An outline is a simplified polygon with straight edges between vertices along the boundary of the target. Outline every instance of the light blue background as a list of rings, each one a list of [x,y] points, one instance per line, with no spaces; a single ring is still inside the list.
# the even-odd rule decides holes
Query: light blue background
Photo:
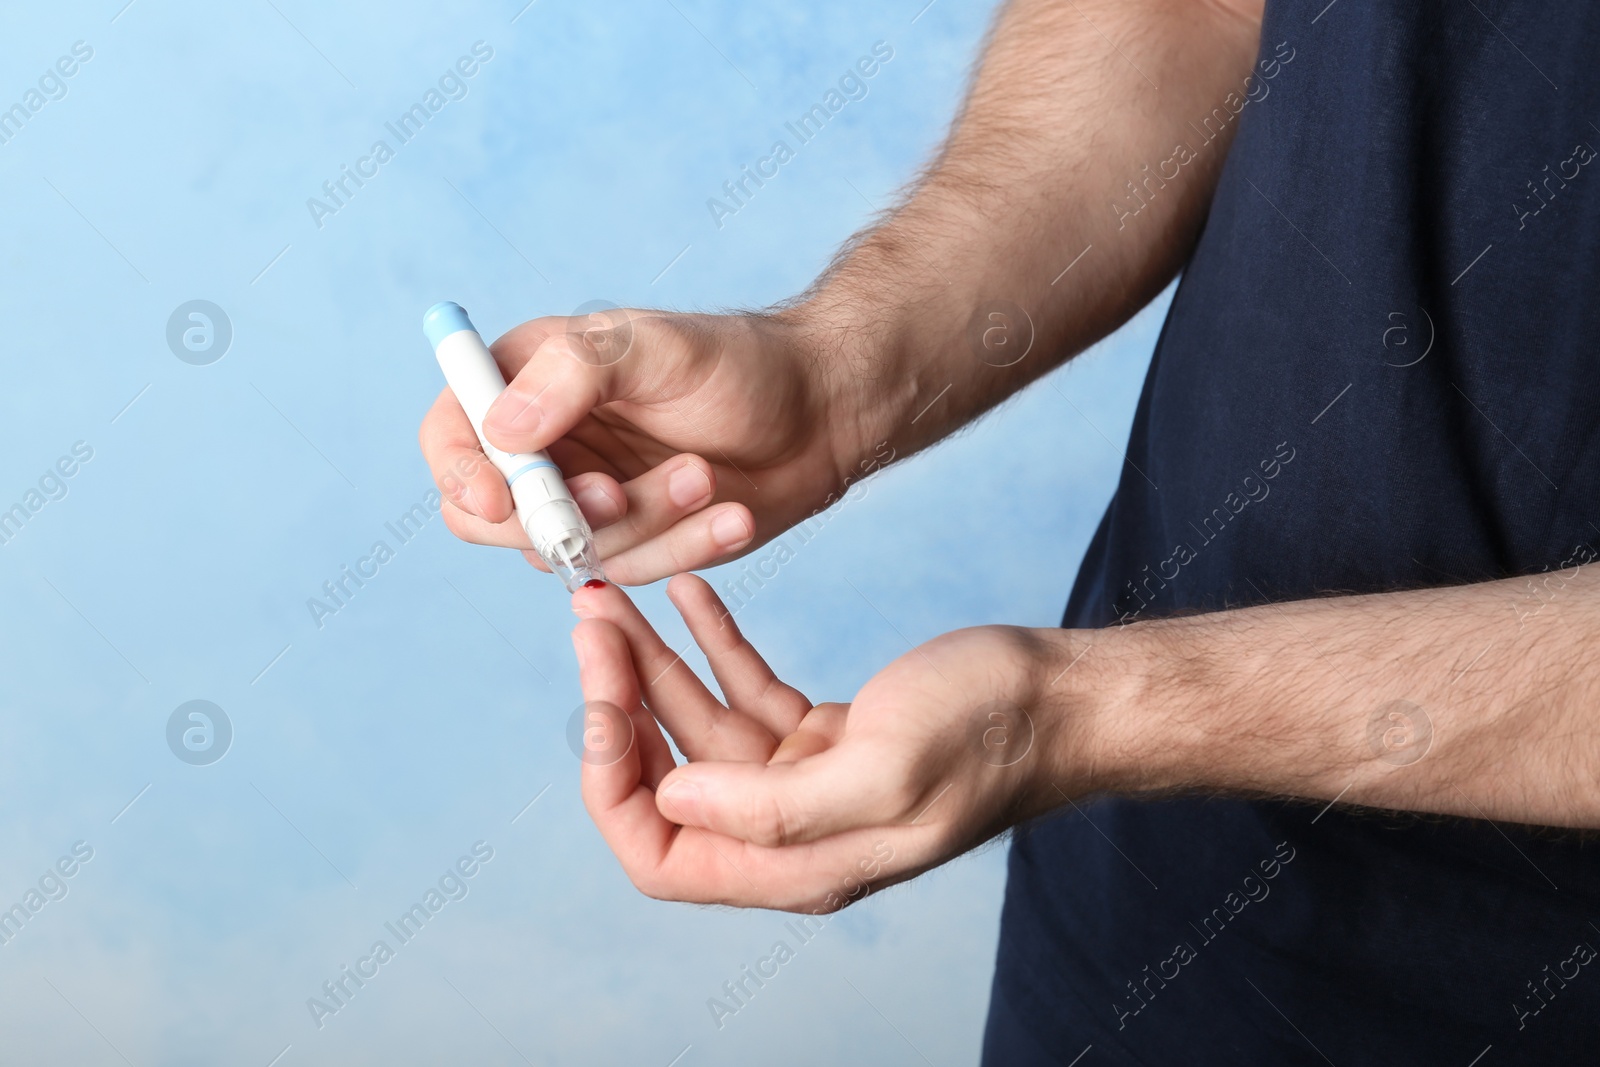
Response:
[[[441,385],[417,319],[437,299],[460,300],[489,337],[535,315],[570,312],[586,301],[706,309],[763,305],[797,292],[929,156],[955,107],[991,5],[820,2],[769,9],[714,0],[340,5],[281,0],[218,4],[108,1],[7,7],[0,43],[0,106],[10,106],[79,39],[95,54],[0,152],[5,388],[0,393],[0,509],[18,501],[77,440],[94,448],[89,460],[0,552],[4,710],[0,717],[0,907],[10,906],[79,839],[95,855],[0,953],[0,1055],[9,1062],[95,1064],[337,1063],[656,1064],[974,1063],[980,1042],[1003,882],[1004,850],[992,847],[842,913],[719,1032],[705,1002],[782,936],[785,916],[650,902],[631,889],[581,808],[564,724],[578,701],[565,595],[516,555],[457,543],[436,518],[319,631],[305,601],[361,555],[431,486],[415,442],[417,422]],[[1110,490],[1165,297],[1121,333],[956,439],[875,479],[739,615],[777,670],[815,699],[843,699],[911,642],[977,622],[1052,625]],[[496,851],[469,887],[319,1031],[305,1003],[479,839]],[[869,88],[719,230],[704,204],[881,39],[895,51]],[[305,204],[480,39],[495,54],[453,102],[319,230]],[[236,735],[220,763],[189,767],[167,750],[164,727],[175,706],[199,697],[225,708]],[[191,298],[224,307],[235,336],[220,362],[193,367],[167,349],[167,316]],[[686,636],[657,588],[639,600],[676,645]],[[1004,566],[987,550],[997,535],[1009,543]]]

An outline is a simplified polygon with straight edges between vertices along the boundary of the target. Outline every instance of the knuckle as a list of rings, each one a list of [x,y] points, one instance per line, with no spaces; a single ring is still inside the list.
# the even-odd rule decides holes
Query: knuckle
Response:
[[[650,536],[651,531],[645,523],[644,517],[638,512],[630,508],[623,511],[622,515],[608,524],[603,528],[609,531],[608,538],[614,545],[609,551],[614,553],[639,544]]]
[[[757,797],[750,801],[751,808],[748,818],[753,843],[770,848],[780,848],[795,843],[800,821],[791,813],[786,811],[783,802],[777,797]]]
[[[715,472],[711,465],[704,457],[692,452],[685,452],[678,455],[660,465],[663,469],[670,466],[675,470],[677,465],[686,465],[692,467],[707,478],[715,489]]]
[[[692,570],[698,565],[691,553],[686,551],[687,547],[680,538],[668,535],[663,542],[663,551],[670,565],[670,573],[681,573]]]
[[[884,808],[897,822],[916,817],[927,803],[923,793],[928,792],[927,783],[929,779],[920,769],[912,766],[897,766],[886,773],[881,783]]]
[[[554,330],[540,342],[522,372],[547,378],[553,378],[574,368],[581,369],[589,366],[584,359],[580,336],[559,328]]]
[[[451,472],[468,479],[475,479],[484,468],[489,465],[486,455],[479,448],[459,448],[451,464]]]

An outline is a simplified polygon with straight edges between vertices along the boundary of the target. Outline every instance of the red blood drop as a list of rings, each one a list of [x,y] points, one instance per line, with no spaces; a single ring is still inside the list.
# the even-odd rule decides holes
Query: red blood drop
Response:
[[[602,579],[592,578],[583,583],[583,588],[603,588],[606,584]]]

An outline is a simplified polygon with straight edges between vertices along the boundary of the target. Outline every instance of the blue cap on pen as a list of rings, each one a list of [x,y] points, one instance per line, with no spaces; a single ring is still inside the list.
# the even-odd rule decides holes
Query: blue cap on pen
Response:
[[[423,332],[432,346],[436,348],[444,338],[459,331],[475,329],[467,313],[460,305],[450,301],[444,301],[431,306],[423,315]]]

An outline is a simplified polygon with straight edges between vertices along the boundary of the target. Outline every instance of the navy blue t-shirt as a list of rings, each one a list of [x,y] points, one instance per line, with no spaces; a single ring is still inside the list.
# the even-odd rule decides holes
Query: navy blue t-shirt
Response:
[[[1339,593],[1371,593],[1537,574],[1600,556],[1600,4],[1590,0],[1269,0],[1255,77],[1228,101],[1200,101],[1174,139],[1198,155],[1228,122],[1237,130],[1203,233],[1174,298],[1133,423],[1124,476],[1086,557],[1063,624],[1080,628]],[[1293,802],[1196,799],[1103,801],[1020,828],[1013,843],[985,1054],[986,1064],[1452,1064],[1571,1063],[1600,1061],[1600,841],[1578,832]],[[1137,209],[1164,189],[1144,181],[1112,209],[1129,229],[1152,222]],[[1507,595],[1506,626],[1541,600]],[[1440,672],[1465,665],[1476,649],[1441,651]],[[1182,152],[1149,168],[1184,181]]]

